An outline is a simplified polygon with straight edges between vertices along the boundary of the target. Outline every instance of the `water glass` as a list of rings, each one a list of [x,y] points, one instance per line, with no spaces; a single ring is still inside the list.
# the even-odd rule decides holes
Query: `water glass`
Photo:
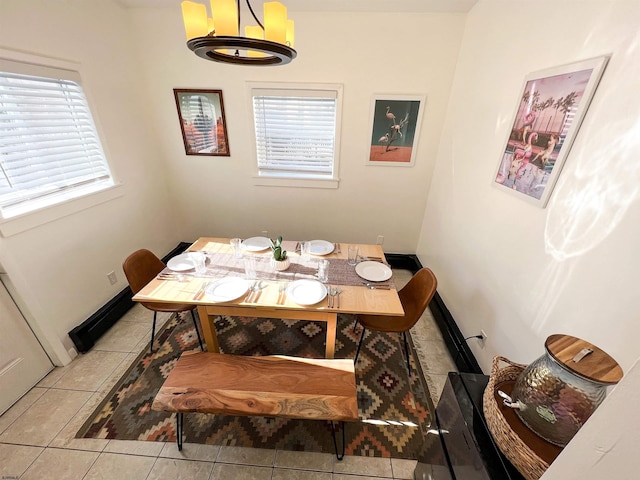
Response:
[[[204,252],[199,251],[195,252],[189,252],[189,259],[193,262],[195,269],[196,274],[204,274],[206,271],[206,256]]]
[[[230,240],[230,244],[234,254],[235,259],[236,258],[241,258],[242,255],[241,250],[241,239],[239,238],[233,238],[231,239]]]
[[[328,280],[329,260],[325,259],[323,259],[318,262],[318,271],[317,276],[320,281],[324,283],[326,283]]]
[[[300,242],[300,253],[303,261],[309,261],[311,257],[310,256],[310,252],[311,242],[307,241],[303,241],[305,242]]]
[[[254,255],[244,255],[244,263],[245,273],[248,278],[253,279],[257,278],[256,266],[257,264],[257,257]]]
[[[356,265],[357,264],[358,252],[358,245],[349,245],[348,248],[348,264],[352,266]]]

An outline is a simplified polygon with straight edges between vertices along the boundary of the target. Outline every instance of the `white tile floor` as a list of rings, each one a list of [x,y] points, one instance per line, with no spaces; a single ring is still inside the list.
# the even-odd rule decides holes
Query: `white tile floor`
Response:
[[[175,479],[204,480],[331,480],[412,479],[416,461],[348,456],[338,462],[332,454],[186,444],[180,453],[174,442],[167,443],[73,438],[81,425],[141,351],[148,346],[152,314],[140,306],[135,306],[99,340],[91,351],[75,359],[70,365],[54,370],[0,418],[0,479],[32,479],[171,480]],[[455,369],[431,314],[428,310],[411,332],[435,405],[445,381],[447,372]],[[402,286],[410,277],[410,271],[394,271],[397,285]],[[168,317],[167,313],[158,319],[163,323]]]

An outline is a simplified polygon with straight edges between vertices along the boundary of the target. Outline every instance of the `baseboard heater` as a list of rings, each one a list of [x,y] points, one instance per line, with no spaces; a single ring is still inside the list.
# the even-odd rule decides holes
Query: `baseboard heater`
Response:
[[[128,287],[120,292],[105,305],[93,314],[86,320],[68,333],[77,351],[81,353],[85,353],[93,347],[96,341],[130,309],[137,303],[132,300],[133,295],[131,289]],[[183,252],[192,244],[190,243],[182,242],[165,256],[161,259],[166,263],[170,258]]]
[[[73,342],[77,351],[81,353],[86,353],[94,346],[95,342],[131,308],[135,305],[130,288],[128,286],[81,324],[70,331],[69,335]],[[477,373],[483,373],[475,358],[453,318],[437,292],[429,307],[443,336],[446,345],[460,372]],[[392,268],[408,270],[415,274],[422,266],[417,256],[409,254],[396,254],[390,253],[385,255]],[[182,242],[161,259],[166,263],[170,258],[184,252],[193,242]]]

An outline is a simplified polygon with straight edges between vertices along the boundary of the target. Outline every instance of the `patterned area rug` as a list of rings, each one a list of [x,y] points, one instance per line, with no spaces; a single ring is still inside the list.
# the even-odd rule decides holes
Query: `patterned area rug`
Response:
[[[412,375],[408,378],[401,335],[367,331],[356,369],[356,376],[360,422],[346,424],[346,454],[353,455],[416,459],[422,447],[422,431],[429,430],[431,419],[431,401],[414,349],[410,346]],[[157,441],[176,441],[175,414],[150,410],[154,397],[183,350],[200,350],[190,317],[173,316],[157,337],[160,346],[154,354],[144,351],[79,431],[75,437]],[[330,453],[334,452],[329,422],[265,417],[241,417],[190,413],[184,416],[184,442]],[[243,317],[217,317],[216,328],[222,352],[246,355],[261,355],[280,354],[316,358],[324,357],[325,324],[305,321]],[[336,344],[336,358],[353,358],[362,327],[353,332],[354,316],[339,314]]]

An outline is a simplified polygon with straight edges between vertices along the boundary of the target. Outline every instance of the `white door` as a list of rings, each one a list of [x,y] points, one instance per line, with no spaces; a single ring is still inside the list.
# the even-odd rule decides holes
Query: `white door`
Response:
[[[0,282],[0,415],[4,412],[47,374],[53,367],[52,363],[33,333],[2,282]]]

